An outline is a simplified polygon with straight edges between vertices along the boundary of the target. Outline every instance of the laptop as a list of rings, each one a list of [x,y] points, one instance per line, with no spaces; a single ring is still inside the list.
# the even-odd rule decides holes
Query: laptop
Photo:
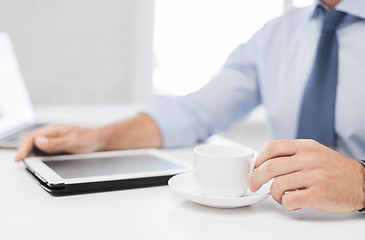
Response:
[[[9,35],[6,33],[0,32],[0,148],[9,148],[13,149],[19,147],[19,137],[45,124],[35,122],[35,115],[32,103],[26,86],[22,75],[19,66]]]

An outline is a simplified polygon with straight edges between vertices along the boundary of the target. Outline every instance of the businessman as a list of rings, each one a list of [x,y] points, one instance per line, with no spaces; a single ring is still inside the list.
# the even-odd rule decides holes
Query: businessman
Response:
[[[34,145],[46,152],[54,152],[65,151],[73,153],[79,153],[108,150],[154,147],[158,148],[187,146],[206,139],[209,135],[226,129],[234,123],[245,116],[258,105],[264,104],[268,110],[271,134],[275,141],[268,143],[257,158],[256,169],[251,179],[250,189],[255,192],[265,183],[272,179],[271,196],[287,210],[293,210],[308,207],[328,212],[343,213],[359,210],[365,208],[365,169],[360,161],[365,159],[365,111],[363,105],[363,100],[365,85],[365,0],[322,0],[307,8],[297,9],[269,22],[246,43],[239,46],[230,56],[219,74],[200,90],[183,97],[169,97],[151,102],[144,106],[140,113],[132,118],[99,128],[82,128],[74,126],[56,125],[37,130],[23,137],[16,161],[24,159]]]

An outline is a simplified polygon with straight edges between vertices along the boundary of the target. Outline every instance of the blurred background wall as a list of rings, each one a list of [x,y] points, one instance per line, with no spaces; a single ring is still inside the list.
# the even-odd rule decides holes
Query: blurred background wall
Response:
[[[267,21],[295,7],[309,6],[314,0],[147,0],[0,0],[0,31],[9,32],[34,105],[65,104],[117,104],[143,102],[151,98],[155,93],[162,94],[183,95],[200,88],[217,73],[229,54],[239,44],[246,41]]]
[[[149,98],[152,92],[153,51],[154,0],[0,0],[0,31],[4,31],[9,33],[19,60],[20,65],[34,104],[91,104],[141,102]]]

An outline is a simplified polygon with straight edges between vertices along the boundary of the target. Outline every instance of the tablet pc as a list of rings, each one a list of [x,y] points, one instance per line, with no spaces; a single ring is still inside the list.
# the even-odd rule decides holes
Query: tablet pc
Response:
[[[24,160],[27,169],[32,175],[46,191],[55,196],[59,196],[106,191],[166,185],[171,176],[187,171],[190,168],[185,164],[171,157],[156,149],[142,149],[140,150],[128,150],[69,155],[38,157],[29,157]]]

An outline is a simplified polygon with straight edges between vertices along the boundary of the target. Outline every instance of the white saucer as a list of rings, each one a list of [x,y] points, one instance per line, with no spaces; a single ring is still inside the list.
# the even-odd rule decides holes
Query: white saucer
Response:
[[[256,193],[252,193],[248,191],[246,195],[242,197],[221,197],[209,196],[201,194],[198,190],[193,180],[193,173],[189,172],[180,174],[173,177],[168,181],[168,185],[180,194],[189,200],[202,205],[218,208],[236,208],[245,206],[253,204],[262,201],[267,198],[271,194],[267,191],[260,190]]]

